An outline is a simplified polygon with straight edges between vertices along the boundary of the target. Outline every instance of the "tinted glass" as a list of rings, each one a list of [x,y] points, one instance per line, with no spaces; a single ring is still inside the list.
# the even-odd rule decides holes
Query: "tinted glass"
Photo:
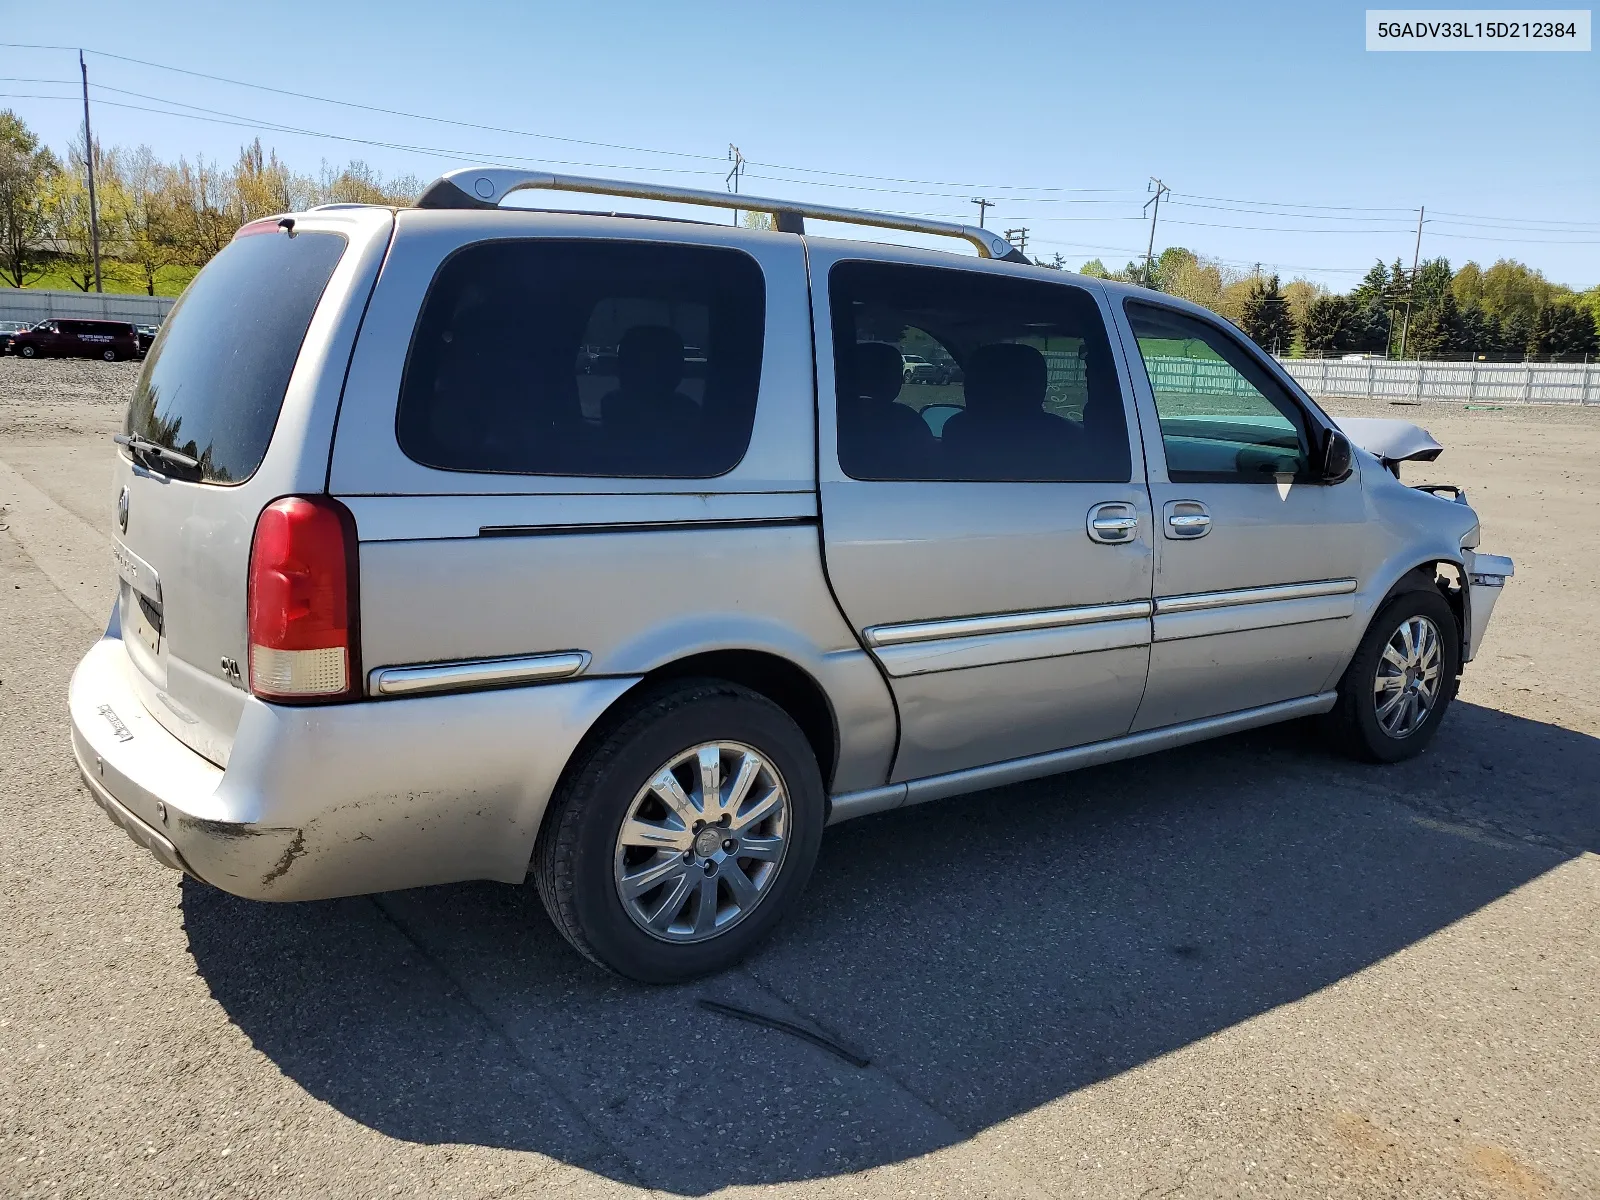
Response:
[[[397,430],[402,450],[423,465],[455,471],[654,478],[707,478],[735,467],[748,446],[756,408],[764,336],[764,284],[759,266],[747,255],[727,249],[611,241],[501,240],[468,247],[448,259],[433,282],[414,334],[399,403]]]
[[[204,481],[237,484],[254,473],[265,454],[310,320],[347,243],[340,234],[306,231],[292,236],[276,231],[242,237],[229,244],[189,283],[150,350],[129,407],[126,430],[200,459]]]
[[[829,280],[835,358],[839,460],[852,478],[879,480],[1088,481],[1125,482],[1131,478],[1131,460],[1122,398],[1102,318],[1092,296],[1080,287],[959,270],[854,262],[835,265]]]
[[[1239,341],[1208,322],[1158,306],[1129,302],[1126,307],[1155,398],[1170,479],[1176,482],[1232,482],[1265,483],[1311,479],[1304,413],[1288,394]]]

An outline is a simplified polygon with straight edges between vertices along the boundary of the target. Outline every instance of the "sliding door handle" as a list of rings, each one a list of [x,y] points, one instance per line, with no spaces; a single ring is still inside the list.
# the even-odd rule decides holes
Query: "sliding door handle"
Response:
[[[1163,506],[1164,528],[1165,537],[1175,540],[1191,540],[1206,536],[1211,527],[1212,518],[1204,505],[1197,501],[1180,500],[1169,502]]]
[[[1133,542],[1137,535],[1139,520],[1137,511],[1132,504],[1120,502],[1110,502],[1095,505],[1088,514],[1087,533],[1091,540],[1103,544],[1125,544]]]

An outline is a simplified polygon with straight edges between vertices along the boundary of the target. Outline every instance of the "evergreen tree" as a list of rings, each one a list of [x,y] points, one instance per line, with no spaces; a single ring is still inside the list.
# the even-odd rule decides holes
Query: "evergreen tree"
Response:
[[[1356,308],[1349,298],[1338,296],[1324,296],[1313,299],[1307,307],[1300,331],[1302,351],[1309,357],[1327,357],[1341,352]]]
[[[1463,305],[1459,310],[1459,322],[1458,343],[1460,348],[1475,356],[1485,356],[1501,352],[1502,333],[1498,322],[1478,303]]]
[[[1287,298],[1281,290],[1279,277],[1275,275],[1255,278],[1246,295],[1241,314],[1240,327],[1261,348],[1273,354],[1287,354],[1292,347],[1294,334],[1293,321]]]
[[[1595,354],[1597,347],[1596,329],[1587,312],[1572,302],[1555,302],[1541,307],[1534,318],[1529,347],[1530,352],[1537,355],[1573,359]]]

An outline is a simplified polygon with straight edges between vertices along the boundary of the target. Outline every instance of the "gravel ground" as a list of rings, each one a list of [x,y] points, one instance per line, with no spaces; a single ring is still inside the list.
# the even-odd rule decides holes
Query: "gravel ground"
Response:
[[[137,361],[109,363],[86,359],[58,359],[27,361],[11,356],[0,357],[0,437],[35,438],[67,438],[119,431],[129,397],[144,363]]]
[[[1448,448],[1425,478],[1466,484],[1484,520],[1484,545],[1518,560],[1487,642],[1434,746],[1421,758],[1388,770],[1347,763],[1290,726],[850,823],[830,831],[803,913],[743,968],[693,988],[640,989],[595,971],[565,948],[526,889],[471,884],[320,904],[251,905],[164,871],[107,822],[83,790],[66,743],[63,698],[71,670],[109,610],[107,446],[137,366],[0,360],[0,1014],[0,1197],[478,1197],[688,1195],[1457,1198],[1529,1200],[1600,1194],[1600,637],[1592,611],[1600,557],[1600,411],[1377,407],[1426,425]],[[702,995],[759,1008],[830,1032],[872,1058],[860,1071],[781,1033],[725,1022],[695,1007]]]

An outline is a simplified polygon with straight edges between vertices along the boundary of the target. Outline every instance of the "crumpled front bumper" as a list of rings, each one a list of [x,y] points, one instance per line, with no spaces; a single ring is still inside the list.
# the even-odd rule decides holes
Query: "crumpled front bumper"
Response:
[[[1463,552],[1464,581],[1468,590],[1468,628],[1464,631],[1463,662],[1471,662],[1480,647],[1495,606],[1506,581],[1514,575],[1514,563],[1509,557],[1480,553],[1470,549]]]
[[[68,689],[73,748],[86,784],[107,814],[160,861],[237,895],[261,900],[306,900],[473,879],[523,880],[543,813],[561,771],[586,730],[635,680],[591,679],[495,691],[310,707],[284,707],[248,700],[225,771],[188,748],[147,713],[130,677],[133,668],[115,626],[81,660]]]

